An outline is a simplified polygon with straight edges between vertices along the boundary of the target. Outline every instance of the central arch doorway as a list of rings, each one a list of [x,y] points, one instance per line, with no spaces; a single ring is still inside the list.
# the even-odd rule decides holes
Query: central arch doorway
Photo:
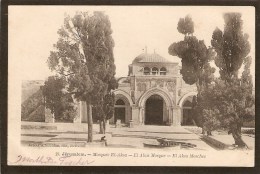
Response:
[[[155,95],[150,96],[147,100],[145,106],[145,125],[164,125],[163,114],[164,116],[164,108],[165,103],[163,99],[160,95],[155,94]]]

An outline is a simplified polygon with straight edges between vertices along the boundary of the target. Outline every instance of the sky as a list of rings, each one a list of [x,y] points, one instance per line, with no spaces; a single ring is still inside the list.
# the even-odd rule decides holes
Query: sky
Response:
[[[9,68],[9,73],[19,76],[19,79],[26,80],[44,80],[49,76],[53,74],[49,69],[46,62],[51,50],[58,39],[57,31],[63,24],[65,14],[72,16],[78,11],[103,11],[109,16],[113,32],[112,36],[115,42],[114,53],[116,68],[116,77],[127,76],[128,72],[128,66],[136,56],[144,52],[143,51],[146,46],[149,54],[155,52],[169,60],[180,63],[180,58],[172,56],[168,54],[168,48],[173,42],[177,42],[183,39],[183,35],[177,31],[177,24],[180,18],[190,15],[194,21],[195,27],[194,35],[200,40],[204,40],[206,45],[210,46],[211,37],[214,30],[217,27],[223,30],[224,26],[223,13],[230,12],[239,12],[242,14],[243,26],[243,31],[249,34],[249,41],[251,45],[251,50],[250,55],[253,60],[251,71],[254,77],[255,71],[255,11],[254,7],[242,7],[234,6],[230,7],[198,6],[132,6],[40,6],[9,6],[8,19],[8,27],[9,31],[8,35],[8,50],[9,64],[13,64]]]

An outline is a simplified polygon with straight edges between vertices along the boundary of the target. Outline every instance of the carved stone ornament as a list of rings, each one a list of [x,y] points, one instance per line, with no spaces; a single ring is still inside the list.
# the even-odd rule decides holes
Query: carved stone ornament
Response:
[[[174,92],[172,91],[175,91],[176,84],[174,83],[176,82],[167,82],[167,86],[166,84],[168,91]]]
[[[158,87],[163,88],[164,86],[164,82],[162,81],[158,81],[157,84]]]
[[[149,86],[154,87],[158,86],[156,85],[156,81],[154,80],[153,80],[149,83],[152,84]]]
[[[137,90],[140,91],[146,91],[146,83],[137,83]]]

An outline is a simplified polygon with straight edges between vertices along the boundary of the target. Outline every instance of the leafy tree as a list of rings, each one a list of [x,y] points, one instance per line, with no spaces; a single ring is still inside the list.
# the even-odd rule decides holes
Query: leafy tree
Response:
[[[49,66],[51,70],[56,71],[58,75],[64,77],[67,83],[66,88],[78,100],[87,102],[87,108],[89,114],[92,106],[98,104],[103,97],[116,86],[110,85],[116,79],[114,78],[115,72],[115,67],[113,53],[114,42],[112,36],[111,24],[107,15],[102,12],[95,12],[92,14],[85,12],[79,12],[73,17],[67,16],[64,20],[64,24],[58,32],[59,36],[59,41],[53,46],[57,49],[51,52],[48,61]],[[88,114],[88,141],[92,142],[93,139],[92,134],[92,115]]]
[[[43,86],[42,89],[45,102],[45,107],[50,109],[52,114],[54,114],[54,117],[56,121],[66,121],[72,122],[76,115],[75,103],[74,102],[72,96],[67,93],[66,94],[65,86],[66,82],[64,79],[60,78],[57,76],[50,76]]]
[[[194,31],[194,25],[191,17],[187,16],[183,19],[183,18],[180,19],[178,24],[178,28],[177,28],[179,32],[185,35],[183,41],[173,43],[169,46],[168,51],[170,55],[177,56],[181,59],[182,65],[182,69],[179,71],[182,75],[183,79],[186,83],[191,85],[196,84],[198,92],[197,99],[194,99],[193,104],[194,116],[194,120],[198,126],[203,128],[202,108],[199,107],[199,103],[200,99],[201,91],[211,83],[214,78],[215,69],[210,66],[210,62],[214,56],[214,53],[211,48],[207,48],[203,40],[199,40],[194,36],[192,35]]]
[[[100,123],[103,123],[103,128],[105,133],[106,129],[106,120],[108,120],[112,118],[114,114],[115,97],[114,93],[111,93],[107,94],[104,98],[104,100],[103,109],[106,114],[104,118],[103,117],[103,122]]]
[[[217,54],[215,61],[216,65],[219,69],[220,75],[222,82],[218,82],[214,87],[214,91],[211,90],[213,98],[212,99],[214,103],[215,99],[218,99],[216,105],[218,108],[222,126],[226,127],[233,136],[236,145],[243,147],[247,146],[241,137],[241,128],[243,124],[244,119],[252,118],[254,114],[254,98],[252,94],[252,77],[250,74],[250,70],[251,58],[246,56],[250,53],[250,44],[248,40],[248,35],[243,33],[242,28],[243,23],[240,13],[225,13],[224,18],[225,23],[224,32],[217,28],[213,33],[211,43]],[[245,68],[241,78],[238,77],[238,72],[244,62]]]
[[[101,101],[101,102],[95,105],[94,104],[93,111],[93,117],[95,117],[98,121],[99,119],[100,129],[100,133],[103,134],[106,132],[106,121],[113,117],[114,113],[115,96],[112,92],[107,94],[106,94]]]
[[[208,122],[212,122],[217,123],[217,128],[224,128],[230,133],[232,133],[236,145],[240,147],[245,147],[246,143],[242,140],[241,135],[241,129],[242,125],[245,120],[250,121],[254,118],[254,98],[252,94],[248,93],[248,86],[242,83],[240,79],[236,79],[238,80],[227,83],[221,79],[215,80],[215,85],[210,86],[207,90],[203,91],[202,94],[204,109],[205,114],[207,114]]]
[[[180,21],[179,19],[177,30],[181,33],[185,35],[189,34],[193,34],[194,32],[194,24],[191,17],[187,15],[185,18],[180,18]]]
[[[44,99],[45,97],[45,106],[50,109],[52,114],[54,114],[56,109],[60,103],[61,99],[63,95],[63,90],[65,86],[64,80],[63,79],[58,77],[59,76],[49,76],[47,80],[42,88]]]
[[[243,64],[244,60],[249,53],[250,51],[250,45],[248,41],[248,34],[243,34],[242,29],[243,22],[241,18],[241,14],[239,13],[227,13],[225,14],[224,15],[224,20],[225,22],[224,31],[222,31],[218,28],[215,29],[212,36],[211,44],[217,54],[215,61],[216,66],[219,68],[219,72],[222,79],[226,81],[232,80],[232,78],[237,78],[238,74],[238,70],[240,69],[242,64]]]

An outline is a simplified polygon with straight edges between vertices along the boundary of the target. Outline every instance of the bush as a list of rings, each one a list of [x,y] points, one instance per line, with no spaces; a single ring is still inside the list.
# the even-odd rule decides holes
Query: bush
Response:
[[[243,129],[241,130],[242,134],[255,134],[255,129]]]
[[[244,122],[243,125],[243,127],[250,128],[255,128],[255,120],[251,120],[253,121]]]

